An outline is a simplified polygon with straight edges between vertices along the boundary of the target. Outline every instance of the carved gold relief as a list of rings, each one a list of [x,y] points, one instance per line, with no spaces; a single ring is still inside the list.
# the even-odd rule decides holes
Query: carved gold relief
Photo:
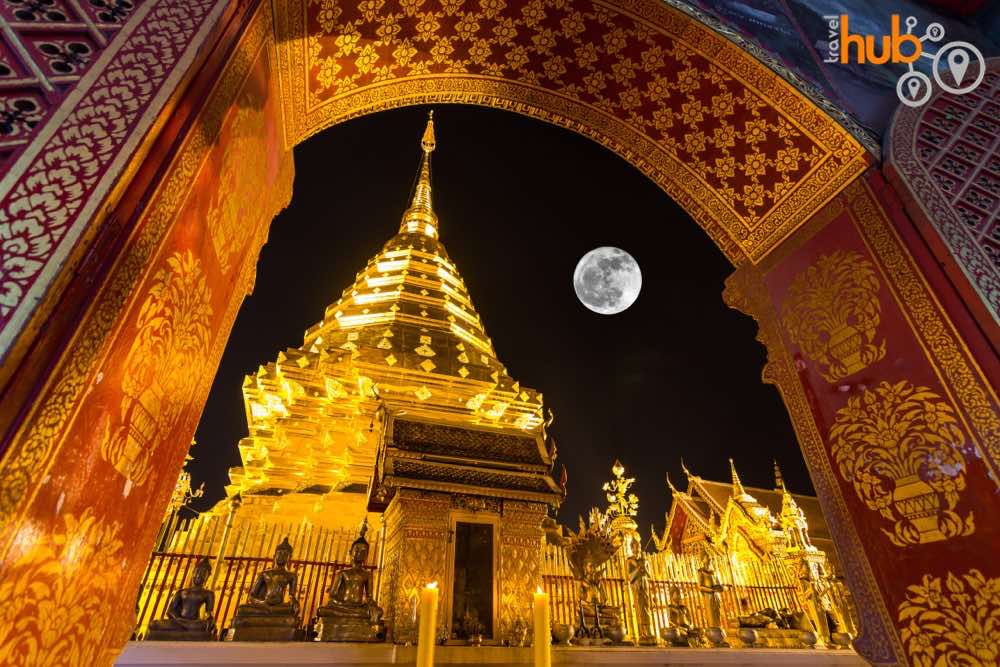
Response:
[[[158,441],[172,429],[195,388],[209,343],[211,314],[210,292],[199,262],[189,250],[170,257],[154,278],[154,283],[139,312],[136,335],[128,354],[122,380],[122,397],[119,420],[114,424],[106,417],[101,447],[102,457],[134,484],[142,485],[150,472],[152,455]]]
[[[943,578],[925,574],[921,584],[908,586],[905,600],[899,607],[898,619],[901,630],[901,637],[914,667],[946,667],[954,665],[995,665],[1000,663],[1000,578],[986,578],[979,569],[972,569],[960,577],[950,572]]]
[[[268,188],[259,187],[256,181],[267,169],[268,146],[266,120],[264,112],[252,107],[240,107],[234,114],[230,141],[218,174],[219,181],[207,213],[208,227],[221,272],[225,274],[229,272],[233,256],[241,250],[249,237],[246,228],[247,221],[256,220],[262,210],[268,210],[266,206],[269,196]]]
[[[965,485],[965,462],[961,450],[965,443],[965,435],[958,425],[954,409],[931,389],[902,381],[894,385],[884,382],[860,396],[850,398],[847,405],[839,410],[830,435],[833,456],[844,479],[852,483],[858,495],[869,507],[894,523],[892,531],[883,529],[893,543],[900,546],[938,541],[970,534],[974,531],[972,511],[963,517],[954,511]]]
[[[51,534],[39,531],[30,548],[6,570],[0,588],[0,599],[4,600],[0,613],[0,665],[96,665],[103,646],[101,639],[111,624],[117,624],[119,619],[107,613],[107,603],[118,596],[122,542],[119,538],[120,524],[101,524],[88,508],[80,517],[64,514],[64,527],[54,529]]]
[[[873,265],[856,252],[836,251],[828,255],[821,255],[816,262],[794,278],[789,288],[783,308],[782,321],[792,340],[801,347],[806,356],[822,366],[821,375],[830,383],[853,374],[884,357],[886,351],[885,340],[875,342],[881,308],[878,295],[880,285]]]

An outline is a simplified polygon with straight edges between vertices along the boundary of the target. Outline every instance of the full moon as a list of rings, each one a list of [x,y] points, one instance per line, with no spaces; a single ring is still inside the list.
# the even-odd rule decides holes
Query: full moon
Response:
[[[631,255],[620,249],[612,247],[601,247],[590,251],[581,258],[576,267],[573,278],[574,289],[581,303],[594,312],[605,315],[617,314],[625,310],[633,304],[638,296],[642,285],[642,278],[639,265]]]

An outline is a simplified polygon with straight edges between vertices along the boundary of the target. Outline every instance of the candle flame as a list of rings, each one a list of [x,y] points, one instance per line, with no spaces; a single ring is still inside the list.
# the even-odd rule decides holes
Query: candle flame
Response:
[[[434,581],[429,583],[426,586],[426,588],[431,589],[437,589],[438,587],[438,581]]]
[[[536,587],[536,594],[544,594],[544,591],[540,585]]]

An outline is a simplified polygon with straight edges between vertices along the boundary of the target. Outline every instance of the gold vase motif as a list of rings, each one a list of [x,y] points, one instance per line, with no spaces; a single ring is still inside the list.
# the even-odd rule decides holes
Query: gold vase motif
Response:
[[[873,265],[858,253],[850,251],[837,251],[828,255],[821,255],[815,263],[796,276],[790,286],[782,308],[782,322],[794,343],[800,346],[805,355],[821,366],[820,374],[830,383],[858,372],[886,355],[885,341],[874,342],[880,319],[879,282]]]
[[[884,382],[860,395],[850,398],[847,405],[839,410],[830,432],[832,454],[844,479],[852,483],[858,495],[868,506],[893,522],[893,530],[883,529],[893,543],[900,546],[938,541],[973,533],[974,527],[972,511],[962,518],[955,510],[965,486],[965,461],[961,451],[966,441],[951,406],[930,389],[902,381],[894,385]]]
[[[900,635],[912,664],[916,667],[936,667],[940,665],[995,665],[1000,663],[1000,642],[997,638],[997,625],[1000,620],[1000,578],[987,579],[978,569],[972,569],[960,577],[950,572],[944,578],[924,575],[921,584],[908,586],[905,601],[899,605],[898,618],[901,629]]]
[[[127,356],[121,384],[122,397],[118,417],[107,415],[103,421],[101,454],[117,471],[136,485],[144,484],[152,468],[152,456],[156,443],[174,427],[195,386],[209,341],[211,312],[211,294],[199,262],[190,251],[174,253],[158,272],[138,315],[136,336]]]

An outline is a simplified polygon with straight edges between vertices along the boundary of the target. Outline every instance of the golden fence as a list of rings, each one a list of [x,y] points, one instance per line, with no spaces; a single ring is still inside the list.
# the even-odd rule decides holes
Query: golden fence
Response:
[[[735,624],[738,616],[769,607],[778,610],[783,608],[800,610],[793,575],[784,564],[774,559],[743,561],[718,557],[712,561],[719,580],[725,587],[721,594],[723,626]],[[698,586],[698,570],[701,565],[701,557],[691,554],[674,554],[666,551],[646,555],[650,566],[651,629],[658,637],[660,629],[667,626],[671,587],[679,587],[683,603],[688,607],[693,625],[701,627],[710,627],[708,603]],[[553,623],[563,623],[579,626],[579,588],[572,576],[566,550],[555,545],[546,545],[543,560],[543,587],[549,596]],[[636,637],[637,616],[631,588],[627,583],[624,552],[620,551],[607,563],[602,590],[605,604],[619,607],[629,636]]]
[[[308,624],[322,604],[337,572],[348,566],[350,545],[357,537],[357,530],[331,530],[300,524],[248,524],[234,527],[223,546],[225,517],[204,516],[195,520],[173,519],[164,526],[141,582],[137,603],[136,637],[142,639],[151,620],[163,618],[175,592],[189,585],[197,561],[204,557],[212,559],[213,571],[207,587],[216,591],[214,615],[218,629],[224,630],[230,627],[238,605],[244,603],[258,573],[272,566],[275,547],[287,536],[294,550],[288,569],[296,572],[302,624]],[[377,537],[369,536],[370,549],[367,565],[373,572],[376,595],[380,584],[377,566],[382,544]],[[217,555],[224,545],[225,552],[220,565]]]
[[[193,520],[173,518],[165,524],[141,582],[137,603],[136,637],[142,639],[151,620],[164,617],[175,591],[189,585],[197,561],[206,556],[213,560],[213,574],[207,586],[216,592],[214,615],[219,630],[230,628],[237,606],[245,601],[258,573],[271,566],[275,547],[287,536],[294,549],[289,568],[296,573],[303,626],[309,623],[323,602],[337,572],[349,565],[349,550],[358,533],[351,529],[330,530],[302,524],[283,525],[248,522],[233,527],[226,537],[225,516],[203,516]],[[786,565],[775,559],[744,559],[717,557],[713,566],[724,588],[722,595],[723,625],[734,624],[738,616],[767,607],[799,610],[794,576]],[[671,587],[677,587],[696,627],[710,626],[707,601],[698,588],[699,556],[660,552],[646,555],[650,566],[651,630],[657,634],[667,623]],[[544,547],[542,566],[543,587],[549,595],[553,623],[579,624],[579,586],[572,576],[565,548],[549,544]],[[629,636],[636,637],[637,616],[631,587],[627,585],[625,549],[620,550],[606,565],[603,587],[605,604],[619,607]],[[382,581],[378,568],[382,545],[378,537],[369,536],[370,550],[367,565],[373,572],[376,598]],[[220,565],[218,557],[221,548],[225,550]]]

